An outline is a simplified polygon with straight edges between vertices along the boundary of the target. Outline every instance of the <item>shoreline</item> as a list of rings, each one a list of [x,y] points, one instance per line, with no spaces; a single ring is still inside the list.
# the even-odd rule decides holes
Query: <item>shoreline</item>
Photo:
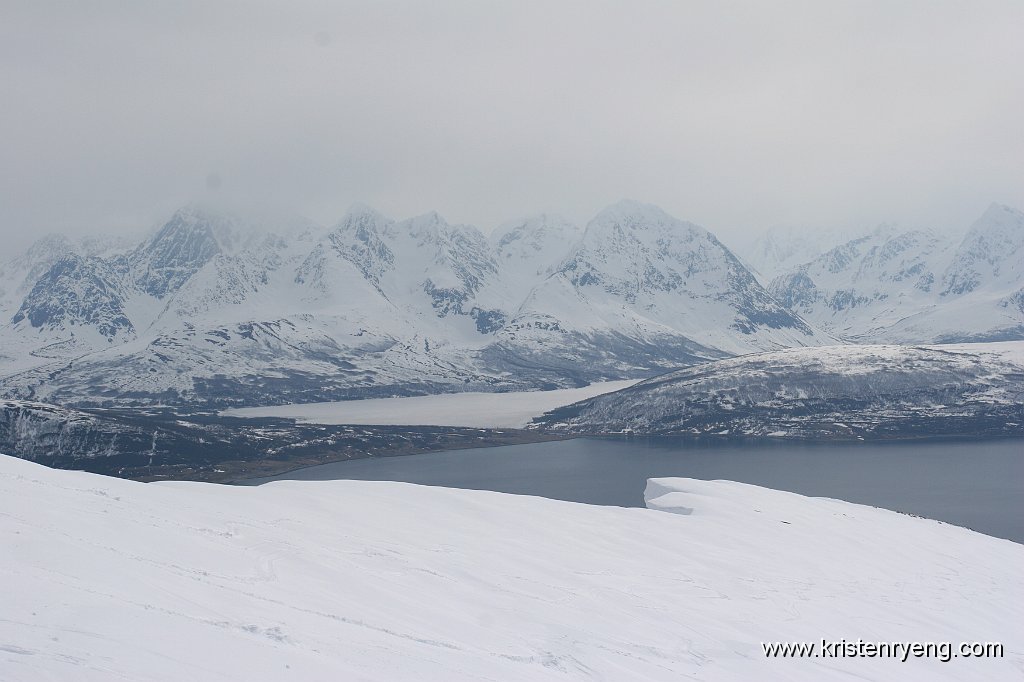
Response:
[[[584,436],[531,431],[524,429],[503,429],[492,435],[511,435],[509,439],[498,442],[470,443],[460,440],[437,447],[417,447],[377,453],[371,453],[357,457],[343,457],[319,460],[307,463],[287,462],[296,465],[253,475],[232,477],[210,482],[226,485],[261,485],[246,482],[260,479],[269,478],[324,465],[352,461],[416,456],[435,453],[479,448],[483,449],[555,441],[571,440]],[[253,464],[251,461],[244,464]]]
[[[861,443],[867,445],[876,445],[916,443],[977,442],[1024,440],[1024,435],[1001,435],[997,436],[965,435],[908,436],[903,438],[863,439],[821,438],[817,439],[758,436],[738,436],[677,434],[628,435],[613,433],[598,434],[584,433],[556,433],[525,429],[521,429],[509,440],[500,442],[478,443],[459,442],[448,446],[436,448],[422,448],[384,453],[376,453],[361,457],[340,458],[300,464],[269,473],[236,477],[215,482],[228,485],[263,485],[250,482],[258,479],[273,478],[294,472],[341,462],[416,456],[426,454],[473,449],[485,449],[548,442],[588,439],[625,442],[643,440],[670,441],[684,441],[696,444],[723,444],[728,443],[775,447],[793,446],[850,445]]]
[[[978,442],[1024,440],[1024,434],[1013,435],[952,434],[892,436],[884,438],[820,438],[702,434],[643,434],[556,432],[534,429],[453,429],[441,435],[443,442],[427,445],[410,445],[377,449],[371,447],[364,451],[300,455],[293,459],[227,460],[185,472],[137,476],[123,478],[145,482],[169,481],[193,481],[229,485],[262,485],[249,483],[254,480],[278,477],[290,473],[329,464],[364,460],[414,456],[471,449],[483,449],[587,438],[600,440],[629,442],[638,440],[681,441],[696,445],[729,443],[772,448],[791,446],[872,444],[877,445],[913,443]],[[403,439],[403,433],[413,434],[420,427],[411,426],[406,429],[390,425],[380,427],[357,425],[361,428]]]

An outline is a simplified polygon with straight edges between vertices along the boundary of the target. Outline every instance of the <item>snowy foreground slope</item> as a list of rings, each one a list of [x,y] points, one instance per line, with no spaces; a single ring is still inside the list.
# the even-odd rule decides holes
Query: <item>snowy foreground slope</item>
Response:
[[[281,482],[254,488],[191,483],[144,484],[55,469],[0,456],[0,578],[5,586],[0,624],[0,679],[21,680],[632,680],[888,680],[1019,679],[1024,668],[1024,547],[953,526],[832,500],[814,499],[731,482],[663,479],[648,484],[649,506],[662,511],[581,505],[539,498],[381,482]],[[760,642],[822,640],[1003,642],[1004,658],[972,659],[766,659]]]

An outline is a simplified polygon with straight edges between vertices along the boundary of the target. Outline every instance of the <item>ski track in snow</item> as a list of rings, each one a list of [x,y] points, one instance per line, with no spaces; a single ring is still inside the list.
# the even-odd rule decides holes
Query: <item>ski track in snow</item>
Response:
[[[252,488],[193,483],[147,484],[53,469],[0,455],[0,579],[5,586],[0,621],[0,680],[388,680],[751,680],[1018,680],[1024,667],[1024,546],[946,524],[833,500],[811,498],[733,482],[662,479],[648,483],[648,510],[593,506],[525,496],[366,481],[278,482]],[[1002,659],[803,659],[765,659],[762,641],[819,641],[823,638],[878,641],[999,641],[1007,648]]]

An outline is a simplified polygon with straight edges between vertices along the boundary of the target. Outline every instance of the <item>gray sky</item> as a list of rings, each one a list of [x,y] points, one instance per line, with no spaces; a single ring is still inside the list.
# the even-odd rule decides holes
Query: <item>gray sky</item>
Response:
[[[949,229],[967,226],[992,200],[1024,207],[1024,2],[855,1],[759,2],[446,1],[410,2],[143,0],[68,2],[0,0],[0,128],[0,231],[7,251],[41,232],[146,229],[185,202],[217,196],[240,205],[271,204],[332,224],[353,201],[363,201],[398,219],[435,208],[453,222],[472,222],[486,231],[509,218],[548,209],[582,222],[604,206],[625,196],[655,203],[679,217],[701,223],[732,243],[777,222],[847,228],[889,221]]]

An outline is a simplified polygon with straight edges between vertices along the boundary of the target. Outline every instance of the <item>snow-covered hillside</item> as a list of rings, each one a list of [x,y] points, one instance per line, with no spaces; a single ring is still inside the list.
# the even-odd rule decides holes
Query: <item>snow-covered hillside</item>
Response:
[[[888,438],[958,436],[1024,435],[1024,341],[1016,342],[918,347],[871,345],[793,349],[731,358],[675,372],[553,411],[535,421],[536,426],[578,433],[634,432],[639,434],[744,435],[792,438]]]
[[[489,240],[473,226],[450,225],[435,212],[396,223],[366,206],[356,206],[332,229],[319,229],[294,217],[252,221],[194,206],[182,209],[140,245],[111,255],[72,253],[60,256],[61,245],[43,245],[5,270],[25,293],[0,333],[0,396],[65,404],[151,404],[155,403],[268,404],[475,390],[570,387],[597,380],[641,377],[707,358],[828,340],[777,304],[728,250],[707,231],[636,202],[623,202],[601,213],[581,236],[579,229],[558,217],[543,215],[508,224]]]
[[[837,247],[774,279],[768,289],[784,305],[810,322],[843,338],[862,342],[933,343],[1016,339],[1024,337],[1024,212],[994,203],[972,226],[959,244],[927,231],[901,231],[886,227]]]
[[[0,574],[5,596],[0,628],[0,678],[14,680],[373,680],[768,680],[1018,680],[1024,661],[1022,546],[946,524],[833,500],[809,498],[731,482],[664,479],[649,482],[648,510],[591,506],[524,496],[378,482],[280,482],[258,487],[227,487],[196,483],[142,484],[77,472],[57,471],[0,455]],[[1001,642],[1005,657],[937,659],[834,658],[768,659],[761,642],[820,640],[915,642]]]

